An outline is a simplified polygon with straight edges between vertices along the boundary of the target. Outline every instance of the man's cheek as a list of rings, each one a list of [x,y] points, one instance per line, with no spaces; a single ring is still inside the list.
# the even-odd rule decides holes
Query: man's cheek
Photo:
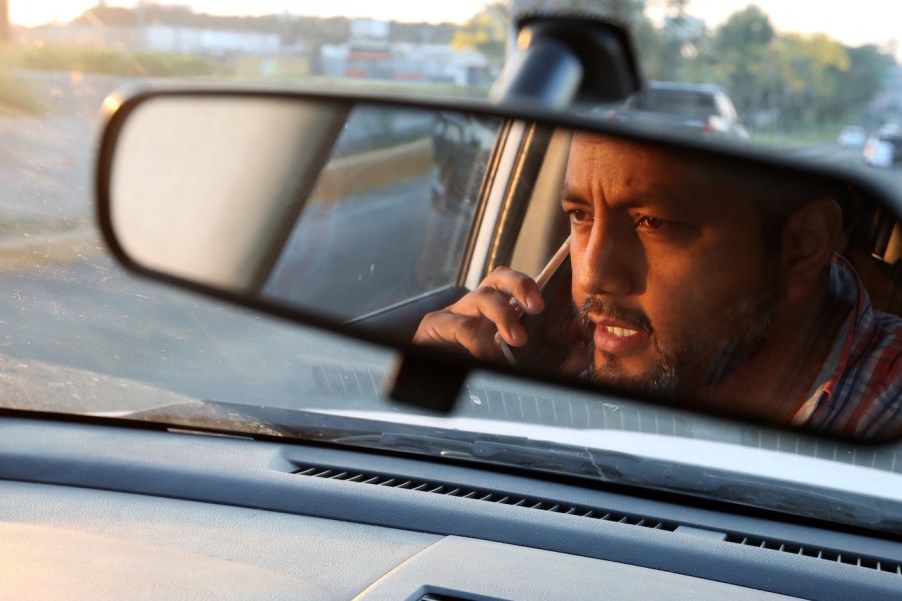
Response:
[[[656,357],[660,357],[662,352],[672,356],[678,354],[681,349],[692,347],[695,341],[705,332],[713,328],[712,321],[708,314],[711,309],[707,305],[703,296],[696,293],[689,285],[680,289],[669,290],[662,296],[661,301],[643,308],[650,320],[652,328],[652,349]]]
[[[686,319],[692,308],[704,300],[704,295],[699,293],[697,287],[691,280],[685,279],[683,274],[677,272],[666,278],[654,277],[649,279],[646,291],[639,298],[640,307],[650,319],[652,327],[655,332],[661,329],[670,329],[672,325]]]

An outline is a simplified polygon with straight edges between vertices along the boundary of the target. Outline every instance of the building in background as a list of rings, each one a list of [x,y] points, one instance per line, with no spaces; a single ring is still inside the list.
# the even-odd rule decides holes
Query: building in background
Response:
[[[219,58],[235,54],[262,56],[274,56],[284,53],[279,34],[205,29],[172,25],[147,25],[142,29],[141,36],[144,49],[158,52],[195,54]]]
[[[448,44],[410,43],[390,42],[390,23],[368,19],[361,19],[352,21],[350,37],[346,43],[334,45],[323,45],[320,50],[319,63],[321,73],[327,76],[400,81],[409,81],[479,86],[491,83],[492,75],[488,69],[489,64],[485,56],[478,51],[470,49],[459,50]]]

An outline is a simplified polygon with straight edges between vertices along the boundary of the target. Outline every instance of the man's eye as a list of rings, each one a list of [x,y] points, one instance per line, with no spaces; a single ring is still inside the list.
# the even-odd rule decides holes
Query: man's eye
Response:
[[[643,229],[657,231],[665,228],[671,224],[664,220],[658,218],[647,216],[640,216],[635,222],[636,229]]]
[[[586,223],[591,221],[591,217],[588,212],[580,209],[572,209],[566,211],[572,223],[579,224]]]

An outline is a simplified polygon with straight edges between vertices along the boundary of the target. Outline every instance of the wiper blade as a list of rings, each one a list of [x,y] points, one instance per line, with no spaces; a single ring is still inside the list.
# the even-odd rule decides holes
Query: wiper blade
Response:
[[[790,515],[872,529],[886,533],[902,534],[902,502],[896,499],[874,498],[864,494],[759,476],[590,447],[579,447],[521,437],[415,425],[314,411],[268,407],[211,401],[168,405],[115,415],[123,418],[154,422],[169,428],[207,429],[230,434],[245,434],[405,452],[418,455],[487,463],[558,475],[576,476],[620,485],[680,494],[702,499],[765,509]]]
[[[462,440],[455,430],[445,435],[433,435],[386,433],[348,437],[334,441],[339,443],[477,461],[485,461],[537,471],[587,477],[617,484],[684,494],[699,498],[768,509],[804,517],[865,527],[902,535],[902,502],[889,499],[875,499],[865,495],[839,490],[814,487],[810,485],[655,459],[607,450],[574,447],[514,437],[492,436],[491,440],[472,435]]]
[[[461,438],[455,430],[453,436],[388,433],[352,436],[334,440],[338,443],[420,453],[447,458],[484,461],[545,471],[588,476],[607,481],[622,481],[624,476],[610,459],[615,455],[619,461],[632,456],[608,451],[595,451],[519,438],[492,435],[491,441],[480,436],[471,439]]]

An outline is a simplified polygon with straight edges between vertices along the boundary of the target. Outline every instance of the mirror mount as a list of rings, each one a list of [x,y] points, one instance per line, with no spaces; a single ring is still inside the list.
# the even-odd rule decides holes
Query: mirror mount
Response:
[[[602,20],[539,15],[523,17],[517,24],[517,52],[505,69],[491,97],[497,103],[528,102],[554,109],[562,109],[574,103],[585,104],[601,104],[623,101],[642,87],[642,80],[630,36],[624,27]]]
[[[436,411],[442,414],[448,414],[454,409],[459,395],[471,370],[462,365],[451,363],[446,360],[429,358],[428,353],[410,353],[404,352],[397,355],[393,370],[387,381],[388,396],[393,400],[410,405]]]

